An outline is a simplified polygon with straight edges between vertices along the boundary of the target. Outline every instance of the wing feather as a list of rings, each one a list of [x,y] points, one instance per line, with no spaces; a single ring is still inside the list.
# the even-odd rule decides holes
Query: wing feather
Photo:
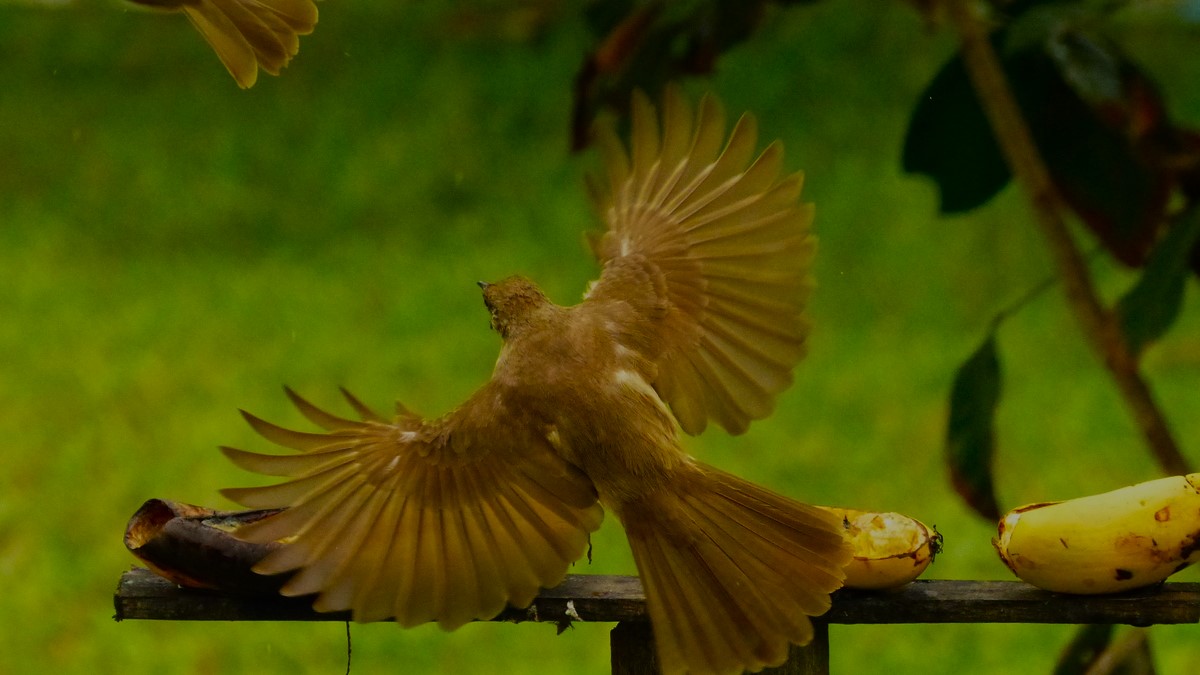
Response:
[[[463,511],[458,524],[461,528],[463,540],[469,552],[473,567],[472,572],[478,595],[478,603],[482,614],[494,616],[502,610],[506,601],[508,587],[499,568],[500,563],[495,549],[494,538],[479,497],[480,493],[472,472],[464,472],[455,477],[460,480],[464,495],[464,502],[472,504],[471,508]]]
[[[221,491],[224,496],[248,508],[255,509],[281,508],[309,501],[314,497],[335,486],[340,484],[355,474],[355,467],[342,463],[292,481],[268,486],[249,488],[228,488]],[[244,527],[239,532],[251,533],[266,528],[266,524],[277,518],[273,516]]]
[[[473,617],[467,608],[484,608],[485,604],[479,582],[479,564],[475,559],[468,535],[465,522],[471,511],[459,510],[442,512],[447,579],[447,586],[456,596],[453,603],[448,603],[439,614],[443,626],[453,629],[470,621]],[[465,496],[460,494],[456,474],[447,473],[445,487],[457,493],[455,499],[461,502],[465,500]]]
[[[385,419],[361,401],[345,388],[340,388],[340,393],[359,415],[363,421],[371,421],[385,423]]]
[[[415,567],[410,577],[401,586],[407,591],[399,597],[406,597],[406,602],[397,603],[396,621],[406,628],[438,619],[438,598],[445,595],[446,590],[441,521],[441,510],[434,508],[421,508],[414,517],[416,530],[415,536]],[[435,470],[424,484],[426,492],[421,501],[426,504],[437,503],[438,494],[437,473]]]
[[[365,425],[361,422],[347,419],[327,412],[317,407],[301,397],[289,387],[285,387],[284,391],[288,398],[304,417],[314,424],[328,431],[335,431],[347,429],[360,429]]]
[[[299,35],[311,33],[318,19],[318,10],[311,0],[198,0],[182,4],[182,11],[213,49],[240,87],[247,88],[256,83],[258,68],[277,76],[299,50]]]
[[[296,596],[318,593],[330,585],[331,578],[340,568],[356,547],[352,524],[361,517],[371,493],[358,484],[343,492],[324,495],[322,512],[307,527],[309,535],[297,539],[308,545],[286,546],[279,551],[280,558],[269,562],[273,569],[299,569],[297,573],[289,579],[281,591],[282,595]],[[298,552],[288,561],[286,553],[295,548]],[[321,603],[329,603],[331,598],[325,595],[320,598]]]
[[[284,428],[263,420],[244,410],[240,410],[241,414],[257,433],[273,443],[287,448],[304,452],[319,450],[344,441],[348,434],[338,435],[300,432]]]
[[[360,587],[364,584],[364,578],[370,578],[375,571],[371,564],[376,560],[369,555],[369,539],[381,520],[387,501],[382,491],[369,491],[365,502],[345,527],[341,546],[344,552],[337,568],[331,576],[331,580],[325,584],[320,599],[322,611],[337,611],[353,606],[352,600]]]
[[[356,621],[392,618],[406,627],[436,620],[444,629],[495,616],[506,604],[527,605],[541,588],[560,583],[570,565],[586,551],[589,535],[602,521],[595,490],[584,474],[557,456],[545,438],[523,430],[518,422],[503,427],[479,421],[515,419],[509,410],[481,409],[504,399],[489,385],[457,411],[439,420],[423,421],[402,410],[395,423],[371,421],[373,413],[347,393],[348,401],[368,421],[356,422],[323,411],[288,389],[287,394],[303,415],[329,433],[290,431],[244,412],[245,419],[265,438],[301,454],[267,455],[226,448],[221,449],[238,467],[291,479],[274,485],[224,490],[228,497],[253,508],[288,508],[238,532],[249,541],[281,541],[285,544],[262,560],[254,569],[269,574],[295,571],[281,592],[288,595],[317,594],[313,607],[321,611],[351,610]]]
[[[219,448],[224,455],[240,468],[269,476],[298,476],[308,474],[321,468],[338,464],[348,455],[359,453],[357,449],[340,445],[336,445],[329,448],[302,455],[272,455],[250,452],[223,446]]]
[[[414,590],[419,585],[431,583],[430,579],[421,579],[422,532],[423,516],[427,509],[423,493],[425,485],[422,481],[411,493],[406,495],[406,505],[384,569],[384,577],[389,579],[385,587],[395,589],[392,599],[392,618],[403,627],[411,627],[417,623],[411,618]]]
[[[533,594],[528,590],[537,581],[537,576],[533,568],[528,562],[521,544],[521,539],[517,530],[498,490],[481,504],[483,520],[492,536],[492,543],[498,565],[510,603],[519,606],[526,605],[532,601]]]
[[[291,30],[300,35],[311,34],[318,20],[318,11],[316,5],[310,0],[252,0],[253,4],[257,5],[283,20]]]
[[[353,569],[346,574],[346,579],[354,579],[355,589],[349,606],[353,608],[355,620],[362,622],[378,621],[391,618],[394,614],[393,606],[398,589],[395,574],[387,566],[392,557],[391,549],[401,543],[400,527],[407,504],[406,498],[396,498],[392,494],[380,491],[383,503],[380,514],[374,525],[365,538]]]
[[[695,435],[712,419],[732,433],[744,432],[751,421],[770,415],[777,395],[792,383],[791,369],[804,356],[808,325],[803,315],[812,286],[809,274],[815,242],[809,231],[813,209],[799,201],[803,183],[801,174],[782,175],[783,146],[776,140],[755,156],[759,132],[753,115],[742,115],[726,140],[724,110],[712,96],[702,99],[695,114],[677,88],[668,88],[662,101],[661,128],[653,105],[640,93],[633,98],[630,150],[628,154],[611,128],[599,127],[597,137],[607,169],[608,186],[596,197],[608,229],[593,246],[605,269],[587,295],[599,312],[615,303],[638,308],[645,324],[626,329],[658,371],[653,386],[670,407],[683,430]]]
[[[257,61],[253,47],[232,20],[210,0],[200,0],[194,4],[184,4],[183,11],[189,20],[213,50],[240,87],[245,88],[253,86],[257,78]]]

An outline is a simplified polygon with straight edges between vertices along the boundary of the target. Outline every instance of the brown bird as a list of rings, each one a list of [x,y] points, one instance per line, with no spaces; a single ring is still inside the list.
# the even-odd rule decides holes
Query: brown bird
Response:
[[[159,9],[184,13],[209,44],[241,88],[249,88],[256,83],[258,68],[277,76],[299,50],[299,35],[311,34],[318,19],[318,11],[312,0],[129,0],[135,3]]]
[[[571,563],[583,555],[606,506],[624,525],[646,593],[660,664],[664,673],[742,672],[784,662],[790,643],[806,644],[813,635],[809,617],[826,612],[850,555],[838,518],[696,461],[682,450],[678,432],[700,433],[710,418],[734,434],[769,414],[804,351],[809,269],[814,250],[810,206],[800,204],[801,175],[781,176],[782,150],[777,141],[756,157],[756,124],[743,115],[724,148],[724,116],[714,98],[704,98],[695,117],[679,91],[667,89],[660,131],[652,103],[635,95],[630,158],[609,127],[600,132],[610,188],[596,193],[608,230],[593,243],[604,269],[578,306],[556,306],[529,280],[516,276],[481,287],[492,325],[504,341],[491,379],[457,409],[438,419],[424,419],[402,408],[387,422],[347,393],[362,422],[326,414],[288,390],[302,414],[329,433],[289,431],[243,413],[265,438],[302,454],[266,455],[222,448],[237,465],[258,473],[293,477],[280,485],[224,490],[231,499],[251,508],[291,507],[239,535],[258,542],[295,538],[255,567],[264,574],[299,570],[282,591],[288,595],[315,594],[318,611],[351,610],[357,622],[393,618],[405,627],[434,620],[447,629],[496,615],[507,605],[528,606],[539,589],[560,583]]]

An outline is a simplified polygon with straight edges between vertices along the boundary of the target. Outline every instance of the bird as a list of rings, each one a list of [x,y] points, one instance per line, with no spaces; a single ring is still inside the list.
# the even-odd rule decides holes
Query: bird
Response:
[[[241,411],[258,434],[295,454],[264,454],[223,447],[224,454],[243,470],[290,479],[273,485],[223,489],[224,495],[248,508],[285,508],[237,533],[249,542],[288,542],[254,566],[262,574],[293,573],[281,593],[314,596],[318,611],[350,611],[357,622],[391,619],[405,627],[435,621],[447,631],[531,603],[539,589],[560,584],[609,511],[623,525],[644,590],[658,660],[663,673],[738,673],[784,663],[791,644],[807,644],[814,634],[810,617],[826,612],[852,555],[838,517],[701,462],[684,451],[680,436],[702,433],[711,420],[734,435],[772,413],[777,396],[792,383],[794,365],[805,355],[813,255],[812,206],[800,201],[803,174],[782,175],[782,145],[776,140],[756,156],[757,124],[748,112],[737,121],[727,140],[724,107],[710,94],[694,107],[678,85],[670,85],[657,106],[643,92],[633,94],[629,153],[609,120],[595,131],[605,169],[588,184],[606,228],[591,240],[602,270],[575,306],[558,306],[525,276],[478,284],[501,346],[492,376],[461,405],[441,417],[424,418],[400,404],[388,419],[342,389],[359,420],[328,413],[285,387],[288,398],[321,432],[292,431]]]
[[[183,13],[216,53],[219,59],[241,88],[250,88],[257,82],[258,68],[277,76],[299,50],[299,36],[311,34],[318,20],[318,10],[312,0],[129,0],[137,4],[167,11]]]

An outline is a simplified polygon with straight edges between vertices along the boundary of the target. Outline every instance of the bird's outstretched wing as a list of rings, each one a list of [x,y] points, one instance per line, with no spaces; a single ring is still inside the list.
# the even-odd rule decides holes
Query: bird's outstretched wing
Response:
[[[311,34],[318,19],[318,11],[312,0],[182,0],[181,9],[213,49],[240,87],[247,88],[256,83],[258,67],[273,75],[278,75],[299,49],[299,35]],[[170,6],[167,0],[133,0],[144,4]]]
[[[286,545],[262,560],[254,570],[267,574],[298,570],[282,589],[285,595],[319,594],[313,607],[321,611],[352,610],[356,622],[393,618],[405,627],[436,620],[445,629],[497,615],[507,604],[528,606],[540,588],[556,585],[587,548],[589,535],[603,518],[594,487],[584,474],[558,457],[537,430],[521,430],[496,390],[488,384],[453,414],[432,422],[401,410],[393,423],[384,421],[347,393],[364,422],[343,419],[316,408],[290,390],[286,392],[305,417],[329,433],[305,433],[284,429],[243,413],[255,430],[272,442],[300,452],[288,455],[263,455],[225,447],[221,449],[237,466],[260,473],[292,478],[275,486],[226,489],[223,494],[249,508],[289,507],[285,511],[239,531],[238,536],[254,542],[287,541]]]
[[[688,434],[700,433],[710,418],[735,435],[773,411],[775,396],[791,384],[791,370],[804,354],[807,325],[802,315],[812,286],[809,272],[816,242],[810,234],[812,205],[800,203],[802,174],[781,176],[782,146],[775,141],[756,157],[756,121],[748,113],[738,121],[726,143],[724,113],[715,98],[704,97],[695,116],[678,88],[668,88],[664,96],[661,131],[654,107],[642,93],[634,95],[629,156],[610,125],[598,127],[598,139],[607,169],[607,186],[593,192],[608,229],[593,245],[605,270],[586,296],[593,301],[615,300],[642,306],[649,333],[636,346],[659,368],[653,385]]]

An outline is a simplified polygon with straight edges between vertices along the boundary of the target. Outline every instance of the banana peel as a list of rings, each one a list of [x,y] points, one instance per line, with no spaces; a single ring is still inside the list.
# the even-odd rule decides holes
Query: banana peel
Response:
[[[998,535],[992,542],[1003,563],[1019,578],[1044,590],[1075,594],[1117,593],[1158,583],[1200,559],[1200,472],[1150,481],[1100,494],[1064,501],[1029,504],[1010,511],[998,522]]]
[[[277,513],[279,509],[244,511],[221,511],[194,505],[162,499],[149,499],[137,510],[127,524],[124,541],[128,550],[154,572],[180,586],[221,591],[246,595],[274,595],[291,575],[265,576],[252,571],[253,565],[280,546],[280,542],[257,544],[241,541],[233,534],[241,527]]]
[[[867,590],[883,590],[902,586],[918,578],[942,549],[942,535],[933,528],[929,528],[916,519],[894,512],[872,512],[836,507],[821,507],[840,517],[853,550],[853,557],[844,569],[846,576],[844,587]]]

